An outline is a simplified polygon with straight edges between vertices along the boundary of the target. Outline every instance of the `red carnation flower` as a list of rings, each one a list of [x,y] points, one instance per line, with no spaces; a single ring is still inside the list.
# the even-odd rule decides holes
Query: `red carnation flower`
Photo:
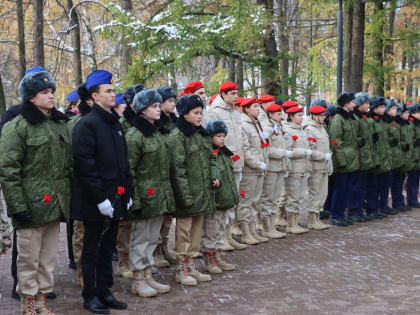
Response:
[[[232,157],[232,161],[235,162],[239,160],[240,158],[240,156],[239,155],[235,155]]]
[[[339,145],[337,141],[332,141],[330,142],[333,146],[338,147]]]
[[[122,195],[125,193],[125,188],[122,186],[118,186],[117,190],[117,194],[121,196]]]
[[[392,121],[391,126],[395,126],[396,124],[397,123],[393,122]]]
[[[415,118],[411,117],[408,119],[412,122],[414,122],[414,119]]]
[[[362,115],[362,119],[367,119],[368,118],[367,115]]]
[[[219,153],[219,149],[214,149],[212,153],[213,156],[215,156]]]
[[[51,196],[48,194],[44,194],[44,202],[47,203],[47,204],[51,202]]]
[[[240,193],[240,194],[244,199],[246,195],[246,194],[244,190],[243,189]]]
[[[297,141],[298,140],[298,136],[294,135],[295,136],[292,136],[293,141]]]
[[[379,116],[374,115],[373,118],[377,121],[380,119]]]
[[[154,189],[152,188],[148,188],[147,193],[149,197],[153,196],[154,194]]]
[[[312,142],[316,143],[317,142],[316,138],[312,137],[308,137],[308,139],[306,139],[310,142]]]

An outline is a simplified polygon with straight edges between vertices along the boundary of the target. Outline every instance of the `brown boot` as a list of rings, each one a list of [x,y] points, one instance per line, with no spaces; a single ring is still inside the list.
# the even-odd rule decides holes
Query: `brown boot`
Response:
[[[21,315],[37,315],[37,313],[35,309],[35,298],[32,296],[28,296],[22,295],[21,298]]]
[[[302,234],[308,232],[308,230],[301,227],[297,224],[297,220],[298,214],[294,213],[288,213],[287,216],[287,223],[286,231],[287,233],[296,234]]]
[[[169,285],[162,284],[157,282],[152,276],[152,267],[150,266],[145,269],[145,278],[148,285],[154,289],[160,294],[162,294],[170,292],[170,288],[171,289]]]
[[[250,232],[253,238],[259,241],[260,242],[267,242],[268,240],[268,238],[263,237],[259,235],[256,231],[256,222],[251,222],[250,225]]]
[[[127,279],[132,279],[133,277],[133,273],[130,269],[128,258],[129,253],[123,253],[120,255],[119,253],[118,257],[119,261],[118,262],[116,274],[118,276],[120,276]]]
[[[222,259],[222,255],[221,250],[217,250],[215,254],[215,257],[217,265],[224,271],[232,271],[236,269],[235,265],[227,263],[227,262]]]
[[[178,265],[176,275],[176,282],[187,286],[193,286],[197,285],[197,280],[192,277],[189,271],[188,264],[189,258],[185,258],[185,259],[179,262]]]
[[[146,280],[145,275],[145,270],[138,270],[133,272],[133,281],[131,291],[132,294],[147,298],[157,296],[158,292],[158,291],[149,285]]]
[[[168,237],[164,237],[162,240],[161,249],[163,256],[171,265],[176,265],[177,263],[176,256],[171,253],[170,252],[168,246]]]
[[[196,266],[193,260],[194,259],[189,259],[187,263],[188,269],[190,273],[191,276],[195,279],[200,282],[206,282],[211,281],[211,276],[206,274],[201,273]]]
[[[278,239],[286,237],[286,233],[281,232],[276,229],[275,224],[275,215],[270,215],[269,219],[271,233],[273,236],[272,238]]]
[[[287,225],[287,215],[285,209],[279,207],[278,212],[278,213],[275,225],[277,226],[286,227]]]
[[[315,221],[318,227],[317,229],[320,230],[328,229],[329,227],[329,225],[323,223],[320,219],[320,213],[315,213]],[[308,224],[308,228],[312,228],[309,226],[309,222]],[[315,226],[314,229],[316,229]]]
[[[83,280],[82,267],[80,261],[77,265],[77,285],[82,288],[83,288],[84,285]]]
[[[215,254],[214,251],[210,251],[212,252],[206,252],[205,255],[205,261],[204,270],[210,273],[211,274],[220,274],[222,273],[222,269],[220,268],[216,262],[215,258]]]
[[[250,232],[249,227],[249,223],[247,222],[245,222],[240,224],[240,227],[242,231],[242,235],[241,242],[250,245],[255,245],[261,243],[253,237]]]
[[[47,294],[39,293],[35,296],[35,297],[34,301],[36,314],[41,315],[54,315],[55,313],[47,307],[47,303],[46,302],[47,298]]]
[[[170,266],[170,264],[165,258],[162,252],[162,248],[161,244],[158,244],[155,249],[153,255],[155,263],[155,267],[160,268],[165,268]]]

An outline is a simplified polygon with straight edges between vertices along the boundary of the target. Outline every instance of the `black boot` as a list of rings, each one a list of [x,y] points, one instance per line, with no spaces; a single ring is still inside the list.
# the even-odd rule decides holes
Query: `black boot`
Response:
[[[69,263],[68,267],[71,269],[77,269],[77,266],[74,260],[75,259],[71,259],[70,261],[69,259]]]
[[[344,227],[349,225],[347,221],[343,219],[331,219],[331,224],[334,225],[338,226],[342,226]]]
[[[414,202],[416,203],[408,203],[408,206],[412,208],[420,208],[420,203],[418,202]]]
[[[47,293],[47,299],[56,299],[57,297],[56,293],[52,292],[48,292],[50,293]]]
[[[398,211],[393,209],[388,206],[387,205],[384,209],[380,209],[381,213],[384,213],[388,215],[394,215],[398,213]]]
[[[331,216],[330,215],[329,211],[325,211],[325,210],[321,212],[320,213],[320,219],[322,220],[327,219]]]
[[[112,260],[117,262],[118,260],[118,253],[116,249],[112,252]]]
[[[99,298],[95,296],[85,301],[84,302],[84,309],[85,309],[92,313],[101,314],[110,314],[110,311],[108,307],[103,304],[102,303],[99,299]]]
[[[16,290],[17,286],[17,281],[14,281],[13,287],[12,290],[12,297],[15,299],[20,301],[20,297]]]
[[[367,215],[363,213],[360,217],[364,220],[364,222],[370,221],[373,219]]]
[[[103,304],[109,308],[113,309],[117,309],[121,310],[123,309],[127,309],[128,305],[119,301],[110,293],[106,294],[108,295],[103,295],[99,297],[100,300],[102,304]]]

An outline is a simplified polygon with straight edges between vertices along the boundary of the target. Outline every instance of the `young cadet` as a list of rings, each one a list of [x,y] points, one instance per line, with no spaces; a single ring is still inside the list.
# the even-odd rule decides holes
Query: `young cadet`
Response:
[[[185,87],[183,91],[185,95],[198,95],[202,101],[204,105],[203,111],[202,114],[203,115],[202,120],[202,126],[206,126],[209,121],[209,111],[211,108],[207,109],[207,95],[204,87],[202,82],[200,81],[192,81]]]
[[[288,175],[285,182],[286,204],[287,222],[286,232],[293,234],[300,234],[308,232],[308,230],[299,226],[297,222],[301,207],[304,192],[302,188],[305,178],[311,173],[311,165],[310,158],[312,155],[313,151],[310,147],[310,143],[302,125],[303,121],[303,108],[298,106],[289,108],[286,112],[288,115],[287,122],[284,123],[285,138],[288,144],[287,147],[289,151],[293,151],[289,160],[288,171]]]
[[[407,203],[409,207],[420,208],[420,204],[418,200],[418,196],[420,175],[420,104],[413,104],[409,107],[410,119],[412,122],[412,131],[413,139],[414,143],[413,154],[414,165],[412,171],[408,172],[407,179]]]
[[[383,211],[388,204],[388,200],[390,184],[390,172],[392,168],[391,151],[391,147],[389,142],[387,128],[386,124],[383,120],[383,116],[385,112],[385,107],[386,103],[385,98],[377,96],[371,99],[369,116],[373,119],[374,132],[372,138],[374,145],[377,161],[377,167],[371,171],[368,177],[367,210],[367,215],[373,218],[383,218],[387,216]]]
[[[331,224],[339,226],[347,226],[354,223],[352,220],[347,220],[345,216],[345,210],[348,205],[348,198],[353,195],[353,188],[351,184],[354,179],[355,174],[360,168],[357,139],[357,129],[354,116],[351,113],[355,106],[355,97],[353,93],[349,92],[343,92],[338,97],[337,102],[339,106],[337,108],[337,113],[332,119],[329,126],[329,133],[333,156],[334,184],[332,193],[331,210]]]
[[[413,168],[414,164],[413,149],[413,144],[414,144],[412,131],[409,120],[409,115],[408,108],[406,104],[402,104],[398,106],[397,116],[394,121],[399,125],[400,131],[400,144],[403,154],[402,153],[403,165],[395,170],[394,170],[393,174],[391,187],[392,199],[392,208],[401,211],[407,211],[412,209],[406,204],[404,199],[403,192],[403,185],[406,178],[407,172],[410,172]]]
[[[159,124],[161,113],[160,107],[162,98],[158,91],[153,89],[146,89],[135,95],[133,109],[137,115],[133,121],[133,127],[128,130],[126,135],[128,150],[128,157],[135,190],[133,205],[129,212],[129,217],[132,221],[129,250],[129,259],[133,275],[132,293],[144,297],[150,297],[169,292],[171,288],[167,285],[161,284],[152,278],[152,267],[154,263],[153,254],[158,243],[164,215],[175,210],[175,204],[169,176],[170,172],[170,153],[166,143],[165,134],[169,134],[170,130]]]
[[[123,98],[123,93],[117,93],[115,99],[115,106],[114,110],[120,118],[123,117],[123,113],[125,110],[127,106]]]
[[[330,227],[320,221],[320,214],[323,210],[323,207],[328,194],[328,176],[332,174],[332,155],[330,149],[329,136],[324,126],[326,107],[319,105],[311,106],[309,111],[311,115],[304,123],[304,130],[309,136],[310,147],[313,152],[311,157],[312,167],[312,173],[308,180],[309,200],[309,207],[308,211],[309,215],[308,220],[308,228],[311,229],[322,230]]]
[[[215,212],[213,187],[220,187],[220,182],[215,158],[212,154],[213,150],[208,132],[201,125],[204,105],[199,95],[186,95],[178,100],[176,107],[179,117],[176,123],[176,128],[172,131],[167,140],[171,155],[171,172],[170,177],[175,199],[176,211],[174,215],[176,219],[175,244],[175,252],[178,262],[176,277],[176,282],[185,285],[197,285],[197,281],[211,281],[211,276],[199,272],[193,260],[200,255],[200,247],[204,214]]]
[[[78,109],[78,107],[80,103],[80,97],[77,90],[73,90],[67,97],[67,100],[69,104],[66,110],[65,114],[67,118],[68,119],[69,119],[75,115],[79,114],[80,112]]]
[[[112,83],[112,74],[104,70],[96,70],[89,75],[85,84],[94,102],[92,111],[83,117],[76,125],[73,131],[72,145],[74,164],[72,187],[72,219],[83,220],[85,231],[82,253],[82,263],[84,308],[94,313],[109,313],[109,308],[118,309],[127,309],[127,304],[117,301],[110,291],[113,283],[112,260],[111,256],[116,244],[119,221],[127,218],[127,209],[132,205],[133,188],[132,179],[127,158],[127,146],[118,115],[112,110],[115,106],[115,98],[114,87]]]
[[[353,112],[357,129],[359,160],[360,164],[359,171],[356,172],[353,183],[353,195],[349,197],[348,212],[349,218],[356,222],[365,222],[371,220],[363,211],[362,209],[365,205],[368,188],[368,172],[376,167],[376,158],[374,146],[372,139],[373,130],[372,123],[373,123],[372,119],[367,116],[370,108],[370,99],[368,93],[360,92],[355,95],[355,107]]]
[[[46,306],[46,299],[47,293],[52,292],[54,284],[53,277],[53,270],[56,263],[57,250],[60,227],[60,218],[67,217],[70,206],[70,164],[71,156],[69,135],[65,124],[66,116],[54,108],[54,94],[56,87],[54,79],[45,71],[27,73],[19,84],[19,93],[22,100],[22,107],[21,114],[3,127],[0,143],[0,181],[7,207],[8,215],[12,218],[12,222],[17,235],[17,248],[19,254],[17,258],[18,289],[21,299],[21,314],[29,315],[44,314],[55,314]]]
[[[233,163],[236,186],[239,193],[239,186],[242,176],[242,171],[244,164],[243,139],[242,141],[243,133],[241,123],[241,115],[235,108],[239,98],[238,93],[239,86],[233,82],[227,81],[222,84],[219,89],[219,95],[214,99],[210,116],[211,119],[224,121],[229,131],[225,138],[225,146],[234,154]],[[232,228],[234,225],[237,218],[237,207],[228,211],[228,223],[226,227],[226,232],[224,242],[224,250],[229,251],[236,249],[244,249],[248,245],[237,242],[232,236]]]
[[[225,145],[225,139],[228,133],[228,128],[224,121],[218,120],[213,120],[208,124],[206,128],[210,135],[213,146],[213,150],[212,155],[215,156],[218,169],[223,185],[215,190],[216,212],[204,216],[202,243],[202,250],[205,255],[205,269],[212,274],[219,274],[225,271],[235,270],[235,266],[224,261],[221,254],[224,244],[225,231],[229,213],[227,212],[237,205],[239,201],[238,189],[236,184],[232,159],[234,155]]]
[[[124,134],[129,128],[133,127],[132,126],[132,122],[136,115],[132,108],[133,106],[133,102],[135,95],[145,89],[145,86],[141,84],[137,84],[139,85],[133,85],[128,88],[125,92],[123,96],[124,101],[127,105],[123,113],[123,117],[120,118],[120,122],[122,126]]]
[[[270,145],[268,149],[269,164],[267,173],[264,179],[262,194],[260,204],[260,214],[263,221],[263,236],[272,239],[284,238],[287,235],[276,230],[275,226],[275,222],[278,206],[278,201],[284,188],[284,182],[287,166],[287,160],[291,155],[292,152],[287,150],[287,143],[284,137],[281,129],[282,113],[282,107],[276,104],[270,104],[265,108],[268,115],[268,119],[270,124],[269,129],[272,132],[270,138]]]
[[[269,120],[267,111],[266,110],[267,106],[273,103],[274,103],[274,96],[270,95],[263,95],[257,100],[260,105],[260,110],[258,119],[260,122],[264,130],[267,134],[271,132],[270,128],[271,124]]]
[[[169,252],[168,247],[169,233],[172,222],[172,215],[165,215],[163,218],[163,222],[161,228],[159,240],[159,244],[157,245],[154,254],[155,267],[162,268],[168,267],[172,264],[176,264],[176,257],[174,257],[172,253]],[[176,126],[177,117],[175,114],[175,110],[177,95],[176,91],[171,87],[161,87],[156,89],[162,98],[162,102],[160,105],[160,117],[159,124],[165,126],[171,132]],[[164,134],[167,136],[169,134]]]
[[[259,235],[256,230],[257,218],[258,210],[257,205],[259,204],[262,192],[264,179],[268,168],[268,148],[270,141],[261,137],[263,129],[258,119],[260,107],[255,98],[247,98],[240,104],[243,109],[242,122],[243,137],[242,135],[244,158],[244,165],[239,189],[242,196],[239,201],[238,210],[238,221],[242,234],[241,242],[250,245],[255,245],[269,240]]]

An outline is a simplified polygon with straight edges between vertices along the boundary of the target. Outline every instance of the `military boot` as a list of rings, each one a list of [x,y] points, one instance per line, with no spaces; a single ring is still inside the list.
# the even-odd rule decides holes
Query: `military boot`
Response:
[[[319,221],[317,217],[318,214],[314,212],[309,212],[308,217],[308,228],[311,229],[320,230],[327,229],[328,227],[328,226]]]
[[[276,221],[275,215],[271,215],[269,216],[268,217],[269,221],[268,219],[269,226],[271,233],[273,239],[278,239],[286,237],[286,233],[281,232],[276,229],[275,224],[275,219]]]
[[[231,225],[228,225],[226,230],[225,237],[224,241],[229,243],[230,246],[237,250],[241,250],[246,248],[247,246],[248,245],[237,242],[232,236],[231,231]],[[223,249],[224,250],[226,251],[227,250]],[[226,247],[226,244],[225,245]]]
[[[236,223],[232,225],[231,230],[231,234],[237,236],[242,236],[242,231],[238,223],[237,225]]]
[[[205,261],[204,270],[210,273],[211,274],[220,274],[222,273],[222,269],[220,268],[216,262],[215,258],[215,254],[212,250],[211,252],[206,252],[205,255]]]
[[[162,249],[161,244],[158,244],[155,249],[153,253],[153,255],[155,263],[154,265],[159,268],[165,268],[170,266],[170,264],[165,258],[162,252]]]
[[[186,258],[181,261],[179,261],[176,274],[176,282],[187,286],[193,286],[197,285],[197,280],[192,277],[189,271],[188,264],[189,258]]]
[[[196,266],[193,260],[194,259],[189,259],[187,263],[188,269],[190,273],[191,276],[195,279],[200,282],[206,282],[211,281],[211,276],[206,274],[201,273]]]
[[[252,236],[252,237],[260,242],[267,242],[268,240],[268,238],[260,236],[256,231],[256,222],[251,222],[250,225],[250,232]]]
[[[287,223],[286,232],[292,234],[302,234],[308,232],[308,230],[301,227],[297,224],[297,220],[298,214],[294,213],[287,213]]]
[[[317,213],[316,215],[316,219],[318,223],[318,225],[323,226],[325,227],[322,229],[328,229],[330,226],[328,224],[324,224],[321,220],[320,217],[320,213]]]
[[[35,300],[33,296],[28,296],[22,295],[21,300],[21,315],[37,315],[37,313],[35,309]]]
[[[47,294],[39,293],[35,296],[35,297],[34,301],[36,314],[41,315],[54,315],[55,313],[51,310],[48,307],[46,302],[47,298]]]
[[[133,273],[130,269],[128,258],[129,253],[123,253],[122,255],[118,255],[119,260],[118,262],[116,274],[118,276],[120,276],[127,279],[132,279],[133,277]]]
[[[134,271],[133,276],[133,281],[131,291],[132,294],[147,298],[157,296],[158,292],[158,291],[149,285],[146,280],[145,275],[145,271],[143,270],[139,270],[141,271]]]
[[[232,271],[236,269],[235,265],[227,263],[227,262],[223,260],[222,255],[222,254],[221,250],[217,250],[215,254],[215,257],[217,265],[222,269],[220,270],[227,271]]]
[[[241,242],[250,245],[255,245],[260,243],[260,241],[256,240],[251,234],[249,228],[249,223],[247,222],[243,222],[245,223],[241,223],[240,226],[242,231],[242,235]]]
[[[176,257],[171,253],[170,252],[168,246],[168,237],[164,237],[162,240],[161,249],[163,256],[171,265],[175,265],[177,264]]]
[[[279,207],[278,212],[278,213],[275,225],[277,226],[286,227],[287,225],[287,215],[284,209]]]
[[[162,284],[157,282],[152,276],[152,267],[150,266],[145,269],[145,278],[147,283],[150,287],[154,289],[160,294],[162,294],[170,292],[170,288],[171,289],[169,285]]]
[[[230,241],[231,235],[231,227],[230,225],[226,225],[225,233],[224,238],[224,246],[223,250],[226,251],[231,251],[235,250],[235,247],[233,247]]]
[[[77,285],[82,288],[84,287],[83,276],[82,271],[82,267],[80,261],[77,265]]]

